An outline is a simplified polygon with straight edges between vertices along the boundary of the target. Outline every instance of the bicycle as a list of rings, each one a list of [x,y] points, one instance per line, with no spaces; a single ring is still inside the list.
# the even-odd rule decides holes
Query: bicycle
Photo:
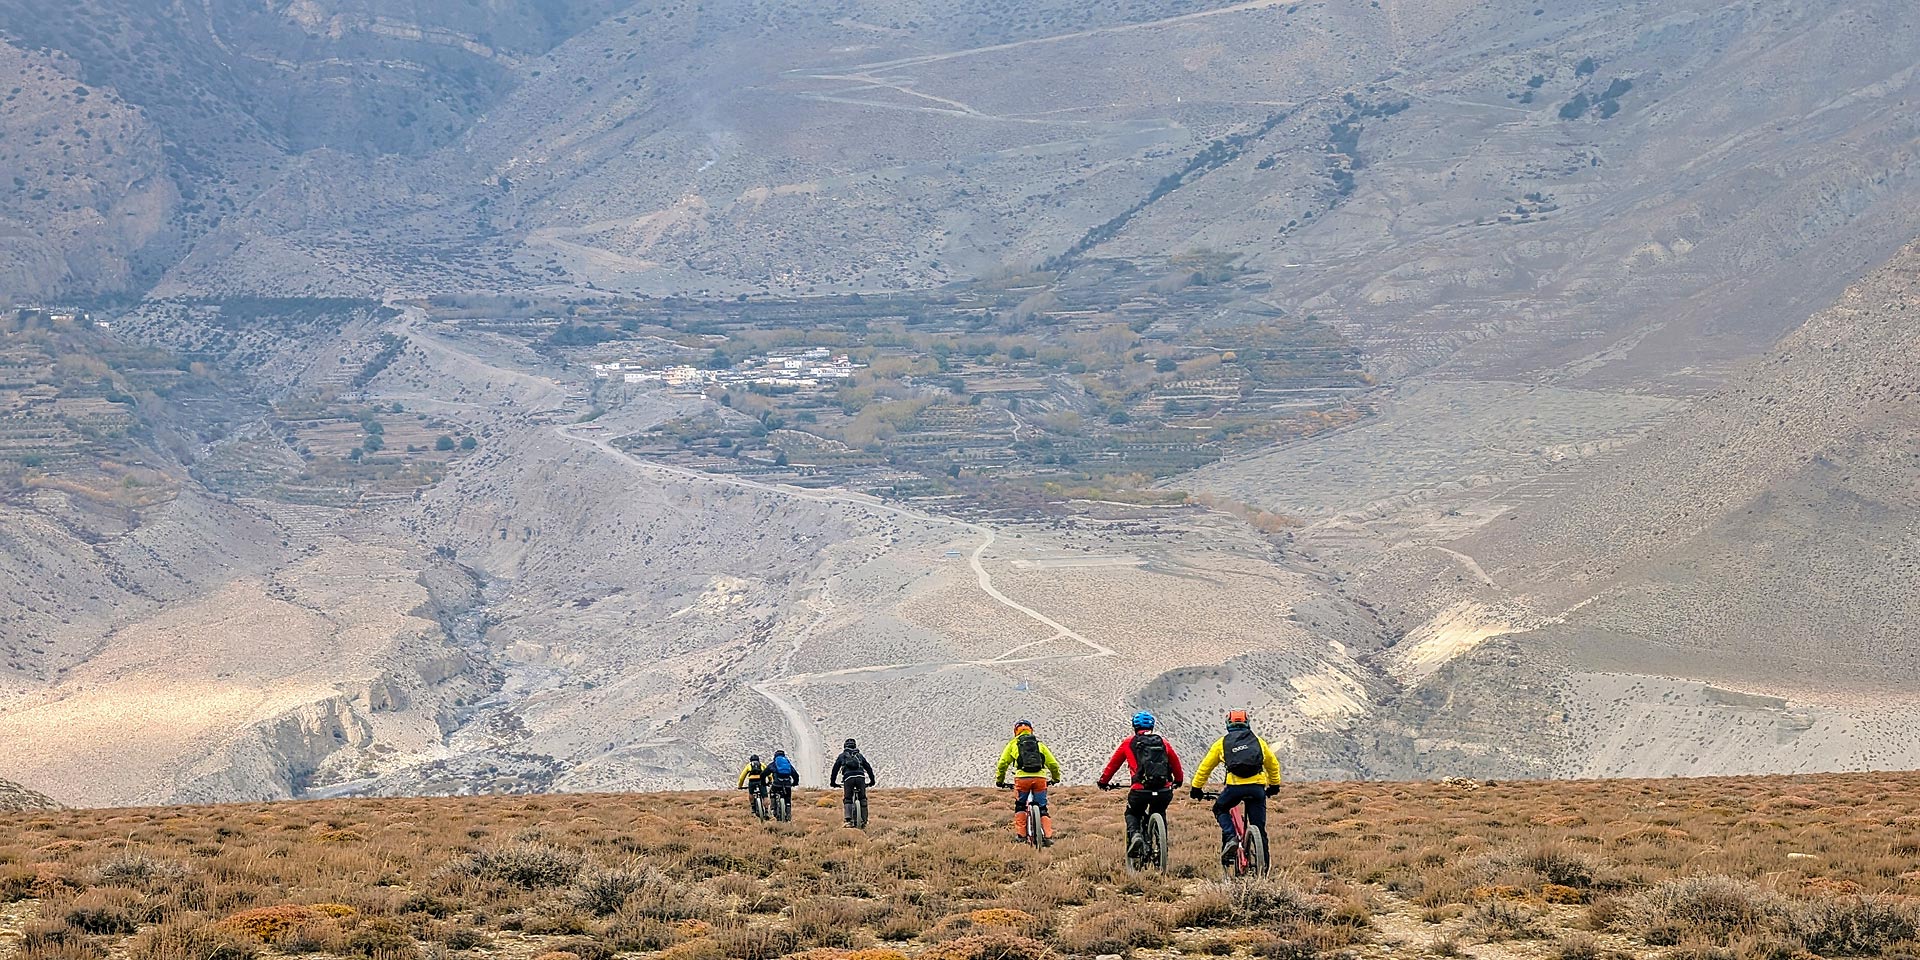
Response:
[[[767,793],[764,787],[750,787],[745,788],[750,794],[750,806],[753,813],[758,819],[764,822],[770,818],[772,814],[768,800]]]
[[[853,783],[856,785],[852,792],[852,816],[851,824],[854,828],[863,830],[867,827],[869,819],[869,805],[864,778],[853,778],[849,780],[843,780],[843,784]]]
[[[1024,841],[1037,850],[1046,845],[1043,818],[1045,814],[1040,805],[1030,801],[1025,810],[1027,820]],[[1000,784],[1003,789],[1018,791],[1018,788],[1011,784]]]
[[[1236,851],[1234,862],[1223,862],[1222,867],[1228,880],[1266,874],[1269,865],[1265,839],[1263,831],[1249,831],[1242,804],[1236,803],[1228,812],[1235,831]],[[1218,800],[1219,793],[1202,793],[1200,800],[1208,801]]]
[[[1170,852],[1167,821],[1161,812],[1150,812],[1142,824],[1142,849],[1137,855],[1133,850],[1130,836],[1126,838],[1127,848],[1125,856],[1128,872],[1140,872],[1150,868],[1165,874],[1168,867]],[[1101,790],[1126,789],[1116,785],[1102,784]]]
[[[1141,853],[1136,859],[1130,847],[1127,856],[1127,866],[1130,872],[1141,872],[1151,868],[1163,874],[1168,870],[1169,844],[1167,822],[1162,814],[1156,812],[1148,815],[1143,827],[1143,844]]]

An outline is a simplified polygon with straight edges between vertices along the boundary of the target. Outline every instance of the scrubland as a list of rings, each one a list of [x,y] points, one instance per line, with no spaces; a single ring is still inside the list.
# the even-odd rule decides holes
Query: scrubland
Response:
[[[1054,956],[1385,956],[1773,958],[1920,954],[1920,775],[1471,784],[1319,783],[1289,785],[1272,804],[1273,875],[1232,885],[1217,880],[1214,830],[1203,806],[1179,800],[1173,810],[1174,864],[1168,875],[1129,875],[1120,858],[1120,794],[1062,789],[1055,802],[1059,842],[1037,853],[1007,840],[1008,795],[978,790],[876,790],[868,832],[839,827],[838,795],[801,792],[793,824],[755,822],[737,792],[403,799],[11,813],[0,827],[0,955],[38,960],[242,960],[276,956],[357,957],[373,960],[605,960],[609,957],[1008,960]]]

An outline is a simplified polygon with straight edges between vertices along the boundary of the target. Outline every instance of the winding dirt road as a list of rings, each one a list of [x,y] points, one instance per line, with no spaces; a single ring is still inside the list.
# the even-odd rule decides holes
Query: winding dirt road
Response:
[[[749,688],[772,704],[783,715],[794,744],[793,754],[805,785],[817,785],[827,769],[820,733],[797,701],[778,689],[817,680],[856,676],[913,675],[956,667],[987,667],[1049,660],[1115,657],[1116,652],[998,590],[983,557],[998,538],[995,529],[969,521],[924,513],[892,505],[867,495],[842,490],[822,491],[767,483],[660,464],[637,458],[614,446],[608,437],[581,435],[575,425],[555,427],[556,434],[571,441],[588,445],[637,468],[694,480],[760,491],[808,502],[853,505],[926,524],[959,527],[982,536],[968,558],[979,589],[996,602],[1048,628],[1052,633],[1043,639],[1021,643],[992,658],[960,661],[939,661],[877,665],[811,673],[792,674],[789,664],[806,637],[796,637],[781,675],[751,684]],[[1059,640],[1071,640],[1087,648],[1085,653],[1014,657],[1017,653]]]

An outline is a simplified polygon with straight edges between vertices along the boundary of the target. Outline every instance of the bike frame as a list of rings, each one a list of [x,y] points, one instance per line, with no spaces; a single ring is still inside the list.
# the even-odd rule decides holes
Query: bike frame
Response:
[[[1255,863],[1248,853],[1249,826],[1245,814],[1245,805],[1250,800],[1237,803],[1229,809],[1228,814],[1235,833],[1236,845],[1235,861],[1233,871],[1235,876],[1245,876],[1256,873],[1264,873],[1267,867],[1265,862]],[[1266,839],[1263,833],[1260,837],[1261,859],[1264,861],[1270,858],[1270,853],[1266,848]],[[1202,797],[1207,800],[1217,800],[1219,795],[1215,793],[1205,793]]]
[[[1246,839],[1248,827],[1243,803],[1234,806],[1228,813],[1234,826],[1237,843],[1236,864],[1238,872],[1243,875],[1249,871],[1250,867],[1248,860]]]

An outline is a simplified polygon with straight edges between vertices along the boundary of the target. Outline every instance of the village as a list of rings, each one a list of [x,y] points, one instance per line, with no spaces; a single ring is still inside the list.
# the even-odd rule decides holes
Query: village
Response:
[[[627,358],[591,364],[592,376],[599,380],[618,379],[628,385],[660,386],[691,393],[703,393],[708,387],[753,386],[796,389],[851,381],[867,364],[856,363],[845,353],[836,354],[825,346],[798,350],[772,350],[763,355],[750,356],[739,363],[717,369],[680,363],[666,366]]]

